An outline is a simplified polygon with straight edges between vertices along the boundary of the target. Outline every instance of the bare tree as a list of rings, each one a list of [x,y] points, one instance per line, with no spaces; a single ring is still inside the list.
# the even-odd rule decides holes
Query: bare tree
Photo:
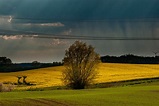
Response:
[[[99,62],[100,64],[100,59],[99,55],[95,52],[93,47],[90,45],[85,45],[87,44],[79,41],[75,41],[75,43],[70,46],[68,50],[66,50],[64,59],[63,60],[65,68],[65,70],[63,72],[63,80],[66,85],[74,89],[84,89],[85,87],[86,86],[92,83],[95,78],[96,78],[97,73],[96,69]]]
[[[17,76],[18,80],[17,79],[18,84],[22,84],[23,83],[19,80],[23,77],[20,76]]]
[[[23,76],[23,83],[26,84],[27,84],[26,80],[27,76]]]

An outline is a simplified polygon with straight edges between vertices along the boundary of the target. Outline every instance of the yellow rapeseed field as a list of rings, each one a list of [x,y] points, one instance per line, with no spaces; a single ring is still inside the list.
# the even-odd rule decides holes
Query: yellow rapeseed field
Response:
[[[97,80],[96,78],[96,83],[106,82],[117,81],[133,79],[143,78],[158,77],[159,75],[159,66],[158,64],[154,65],[138,64],[121,64],[105,63],[101,63],[98,68],[98,70],[99,74]],[[64,68],[63,66],[57,66],[59,67],[54,67],[37,69],[24,71],[18,72],[4,73],[0,73],[0,82],[7,83],[11,82],[12,83],[16,83],[17,81],[17,77],[15,76],[27,76],[26,82],[30,82],[37,85],[31,87],[46,87],[62,85],[63,84],[61,80],[62,73],[60,72],[65,69]],[[18,87],[21,89],[27,89],[27,87]]]
[[[144,78],[159,77],[159,64],[118,64],[104,63],[106,64],[102,63],[99,66],[98,71],[99,69],[99,75],[97,79],[97,82],[101,83],[102,82],[108,82],[117,81],[126,80],[135,79]]]

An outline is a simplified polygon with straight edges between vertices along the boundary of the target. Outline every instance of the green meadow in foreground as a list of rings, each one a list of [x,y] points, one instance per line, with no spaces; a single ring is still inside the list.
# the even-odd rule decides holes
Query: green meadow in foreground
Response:
[[[0,106],[126,106],[159,106],[159,86],[156,84],[151,84],[149,85],[142,85],[126,86],[122,87],[102,88],[94,89],[74,90],[58,90],[40,91],[24,91],[6,92],[0,93]]]

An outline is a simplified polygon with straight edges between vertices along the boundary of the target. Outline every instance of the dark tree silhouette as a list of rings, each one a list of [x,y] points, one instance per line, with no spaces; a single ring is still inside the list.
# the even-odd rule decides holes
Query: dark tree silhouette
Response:
[[[125,63],[140,64],[159,64],[159,56],[148,57],[138,56],[132,54],[128,54],[126,55],[122,55],[118,57],[116,56],[110,56],[106,55],[108,56],[103,56],[101,57],[101,61],[105,63]]]
[[[97,74],[96,68],[99,62],[100,62],[100,58],[98,54],[94,51],[94,48],[90,45],[85,45],[87,44],[79,41],[76,41],[75,43],[70,46],[68,50],[66,50],[64,59],[63,60],[65,68],[66,68],[63,72],[63,80],[66,85],[74,89],[84,89],[88,84],[92,83],[95,78]]]
[[[22,84],[22,82],[20,82],[20,80],[22,77],[21,76],[17,76],[18,80],[17,81],[18,84]]]
[[[11,59],[10,59],[6,57],[0,57],[0,64],[12,64],[12,63]]]
[[[23,83],[26,84],[27,84],[26,80],[27,76],[23,76]]]

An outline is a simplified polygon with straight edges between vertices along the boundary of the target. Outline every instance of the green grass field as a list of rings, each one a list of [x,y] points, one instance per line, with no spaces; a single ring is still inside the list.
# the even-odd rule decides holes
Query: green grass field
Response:
[[[110,88],[91,89],[79,90],[59,90],[41,91],[26,91],[10,92],[0,93],[0,106],[159,106],[159,86],[155,84],[149,84],[151,85],[133,86],[118,87]]]

